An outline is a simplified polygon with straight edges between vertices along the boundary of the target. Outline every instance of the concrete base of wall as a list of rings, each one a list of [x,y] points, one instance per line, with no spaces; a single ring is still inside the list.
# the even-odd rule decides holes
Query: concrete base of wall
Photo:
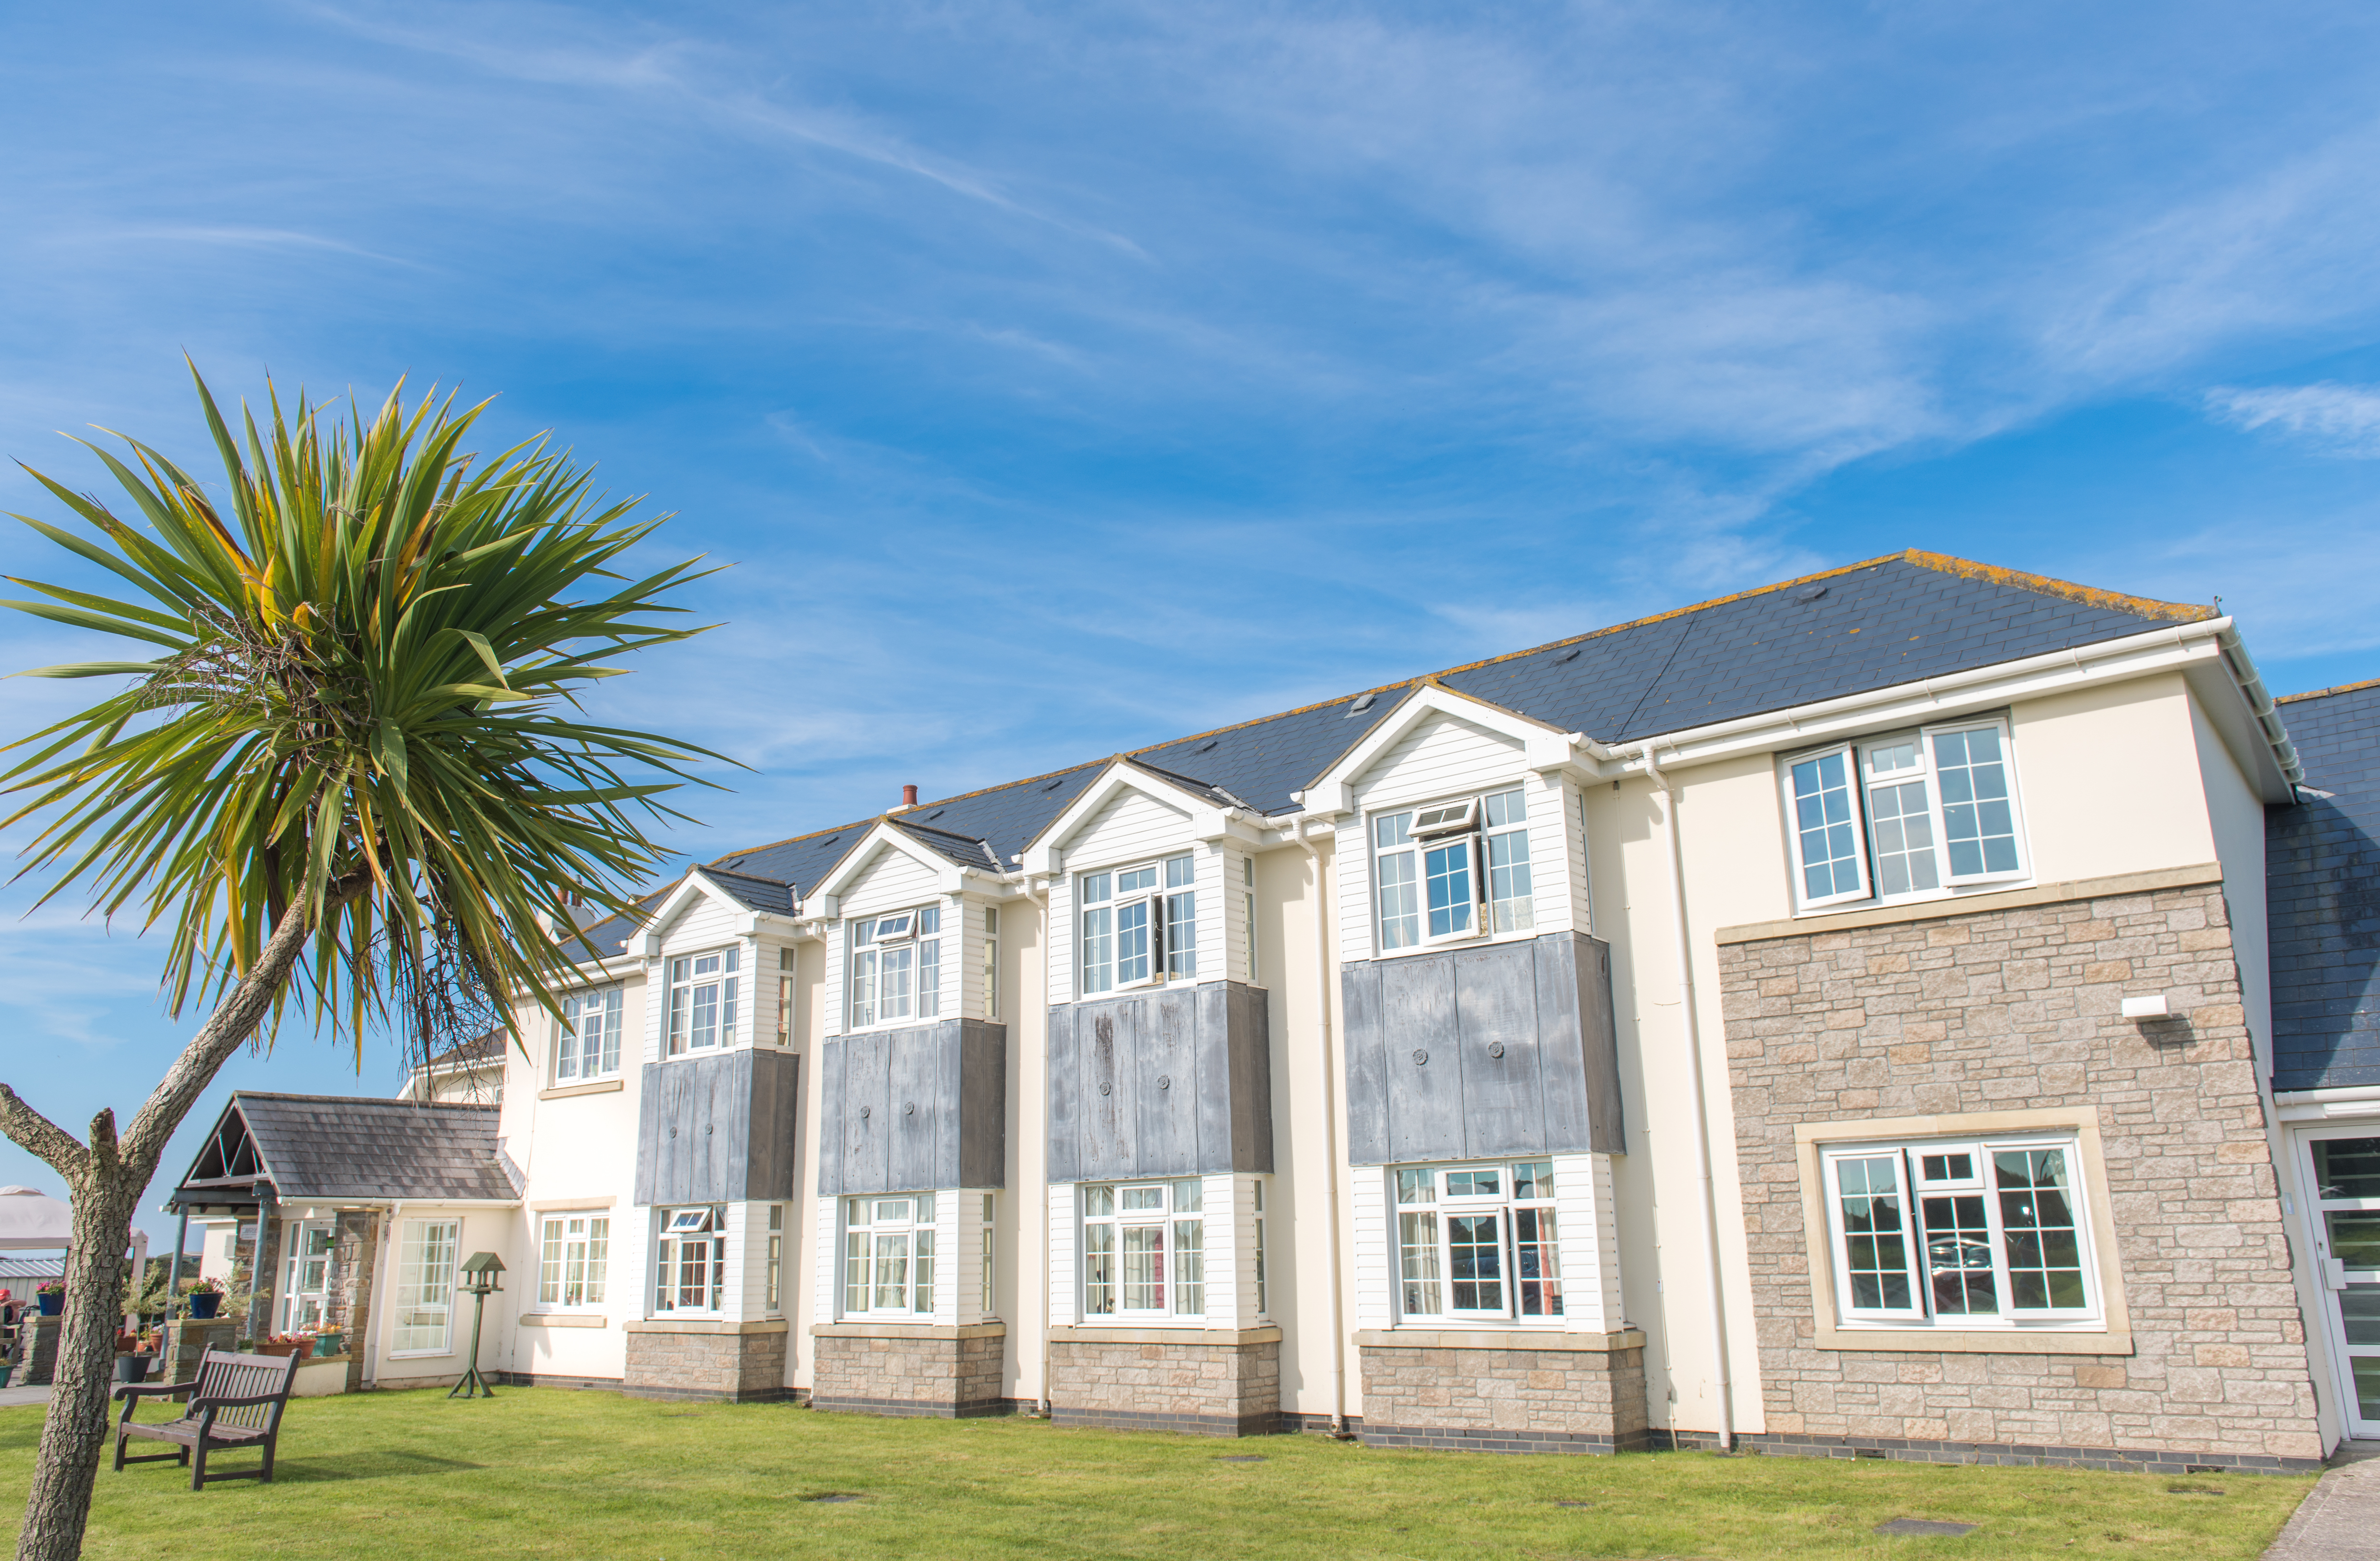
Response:
[[[1850,1459],[1865,1457],[1900,1461],[2018,1467],[2072,1468],[2161,1474],[2316,1474],[2325,1467],[2324,1460],[2248,1454],[1957,1442],[1914,1439],[1818,1436],[1768,1433],[1739,1435],[1739,1449],[1766,1455]]]
[[[971,1418],[1011,1412],[1000,1391],[1004,1372],[1006,1326],[998,1323],[956,1326],[863,1323],[814,1324],[814,1367],[808,1402],[815,1409],[902,1417]]]
[[[635,1396],[736,1402],[783,1401],[793,1396],[786,1383],[788,1332],[784,1322],[742,1323],[649,1320],[625,1323],[625,1368],[619,1390]]]
[[[1633,1332],[1564,1335],[1503,1331],[1431,1333],[1399,1330],[1358,1333],[1365,1417],[1360,1437],[1366,1445],[1502,1452],[1605,1454],[1649,1449],[1642,1334]]]
[[[1062,1427],[1087,1427],[1228,1436],[1272,1434],[1281,1429],[1279,1329],[1220,1330],[1065,1327],[1051,1330],[1048,1359],[1053,1423]]]

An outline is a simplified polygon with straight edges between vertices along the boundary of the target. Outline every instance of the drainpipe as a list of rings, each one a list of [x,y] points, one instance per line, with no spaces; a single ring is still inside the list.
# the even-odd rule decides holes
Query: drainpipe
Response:
[[[1040,1318],[1038,1372],[1040,1385],[1037,1414],[1046,1421],[1053,1419],[1050,1370],[1050,1256],[1048,1217],[1046,1166],[1047,1127],[1046,1118],[1047,1091],[1046,1079],[1047,1056],[1046,1031],[1048,999],[1048,956],[1055,935],[1050,921],[1050,884],[1046,881],[1038,895],[1031,890],[1029,876],[1026,882],[1026,895],[1036,902],[1042,917],[1038,941],[1043,951],[1043,976],[1038,1003],[1044,1012],[1045,1035],[1044,1051],[1045,1078],[1043,1134],[1045,1148],[1045,1177],[1040,1202],[1045,1229],[1042,1261],[1038,1266]],[[1021,1256],[1024,1246],[1020,1212],[1019,1250]]]
[[[1681,1006],[1691,1066],[1692,1103],[1694,1116],[1698,1191],[1706,1250],[1707,1295],[1720,1418],[1720,1451],[1732,1451],[1734,1426],[1729,1345],[1720,1263],[1721,1256],[1701,1041],[1693,970],[1678,795],[1655,759],[1653,739],[1636,747],[1647,774],[1666,800],[1666,833],[1672,880],[1672,919]]]
[[[1315,929],[1318,1031],[1320,1035],[1327,1165],[1326,1223],[1329,1259],[1332,1353],[1331,1360],[1333,1409],[1330,1435],[1340,1441],[1353,1440],[1346,1416],[1345,1339],[1343,1315],[1339,1199],[1339,1154],[1329,989],[1329,949],[1324,881],[1318,851],[1306,837],[1302,818],[1291,823],[1292,837],[1305,852],[1315,885]]]

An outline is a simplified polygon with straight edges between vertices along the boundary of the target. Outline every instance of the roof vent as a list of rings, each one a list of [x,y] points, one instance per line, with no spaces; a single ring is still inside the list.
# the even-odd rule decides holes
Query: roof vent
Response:
[[[934,812],[926,816],[929,822],[941,817],[946,810],[942,809],[939,809]]]
[[[1574,660],[1582,653],[1583,647],[1573,647],[1553,659],[1556,665],[1565,664]]]
[[[1054,791],[1063,785],[1066,777],[1062,776],[1043,787],[1044,792]]]
[[[1219,746],[1220,738],[1213,738],[1202,745],[1196,751],[1203,753],[1210,751]]]
[[[1828,592],[1829,587],[1822,584],[1803,589],[1794,594],[1793,600],[1799,603],[1811,603],[1826,596]]]
[[[1350,717],[1369,710],[1372,706],[1377,697],[1375,693],[1366,693],[1355,700],[1349,708],[1346,715]]]

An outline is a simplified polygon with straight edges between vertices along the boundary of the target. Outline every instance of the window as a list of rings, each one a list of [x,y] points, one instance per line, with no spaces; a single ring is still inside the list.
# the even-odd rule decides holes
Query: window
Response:
[[[656,1248],[654,1311],[719,1311],[723,1299],[725,1241],[723,1210],[717,1206],[698,1206],[659,1210],[661,1232]]]
[[[1405,1318],[1550,1319],[1563,1315],[1552,1170],[1549,1162],[1536,1161],[1472,1166],[1401,1168],[1395,1171],[1400,1312]]]
[[[929,1192],[889,1197],[844,1198],[844,1315],[931,1314],[935,1308],[936,1197]]]
[[[571,1308],[601,1304],[604,1300],[608,1264],[609,1216],[578,1213],[547,1215],[542,1220],[538,1303],[542,1307]]]
[[[404,1223],[399,1246],[391,1355],[447,1354],[460,1222],[449,1220],[408,1220]]]
[[[285,1280],[281,1328],[289,1332],[316,1330],[325,1324],[334,1263],[334,1233],[328,1224],[306,1224],[293,1228]]]
[[[1243,891],[1246,956],[1246,980],[1251,986],[1258,984],[1257,931],[1254,858],[1243,858]]]
[[[2091,1320],[2098,1311],[2072,1136],[1828,1148],[1823,1157],[1838,1301],[1843,1321],[1974,1328]]]
[[[784,1208],[780,1204],[771,1204],[768,1210],[768,1228],[764,1278],[764,1310],[772,1313],[782,1311],[782,1274]]]
[[[1254,1271],[1257,1311],[1259,1316],[1269,1313],[1264,1185],[1260,1180],[1250,1183],[1254,1220]]]
[[[850,1023],[854,1030],[939,1016],[940,908],[930,906],[889,915],[853,921],[850,924]]]
[[[994,1296],[995,1258],[994,1193],[983,1193],[980,1204],[980,1279],[979,1312],[988,1317],[995,1312]]]
[[[557,1038],[554,1077],[558,1084],[607,1077],[619,1072],[623,1018],[623,992],[618,986],[567,995],[562,1002],[563,1016]]]
[[[777,1009],[775,1033],[777,1044],[788,1047],[792,1043],[795,1000],[795,984],[793,976],[781,974],[777,982]],[[797,954],[795,948],[788,946],[780,948],[780,971],[791,971],[796,969]]]
[[[1159,862],[1083,875],[1079,881],[1081,991],[1087,995],[1162,981],[1193,978],[1196,972],[1195,860],[1184,854]]]
[[[1380,946],[1385,951],[1475,936],[1488,930],[1499,934],[1535,929],[1525,789],[1516,788],[1490,796],[1376,816],[1372,823]]]
[[[1166,1182],[1085,1187],[1083,1190],[1084,1311],[1087,1317],[1203,1316],[1205,1283],[1202,1183],[1196,1178]]]
[[[1936,894],[1947,888],[2023,876],[2024,867],[2006,727],[1998,721],[1880,737],[1789,760],[1784,777],[1797,895],[1803,908]]]
[[[739,948],[734,946],[706,954],[671,958],[668,962],[667,1055],[679,1055],[692,1049],[712,1048],[731,1043],[737,1019]]]
[[[984,996],[984,1018],[996,1021],[1000,1016],[999,968],[999,910],[995,908],[985,908],[983,914],[984,936],[981,970]]]

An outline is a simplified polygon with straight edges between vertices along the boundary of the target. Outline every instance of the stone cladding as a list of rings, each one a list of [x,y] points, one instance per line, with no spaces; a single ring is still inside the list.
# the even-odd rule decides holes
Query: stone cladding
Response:
[[[1228,1436],[1270,1434],[1281,1429],[1279,1335],[1257,1341],[1214,1344],[1083,1337],[1094,1330],[1079,1329],[1054,1334],[1048,1355],[1053,1424],[1175,1432]]]
[[[629,1396],[653,1398],[723,1400],[740,1402],[783,1400],[793,1396],[785,1384],[788,1334],[783,1323],[757,1332],[680,1331],[669,1324],[631,1323],[626,1329],[625,1374],[619,1386]]]
[[[1011,1406],[1002,1396],[1006,1340],[1002,1324],[985,1324],[962,1328],[841,1323],[814,1328],[814,1369],[809,1401],[813,1409],[900,1416],[966,1418],[1009,1412]]]
[[[1718,953],[1767,1434],[1746,1440],[1775,1452],[1976,1462],[2296,1468],[2322,1456],[2307,1353],[2245,1024],[2229,924],[2219,885],[2205,884],[1965,913],[1946,903],[1937,918],[1722,944]],[[1794,1126],[1805,1123],[2087,1106],[2097,1115],[2115,1228],[2096,1238],[2114,1241],[2129,1307],[2130,1353],[2002,1353],[1976,1349],[1860,1349],[1819,1348]],[[2143,1023],[2119,1017],[2123,994],[2167,993],[2179,1017]]]
[[[1444,1348],[1396,1341],[1392,1332],[1359,1337],[1364,1415],[1360,1436],[1366,1445],[1436,1447],[1475,1451],[1607,1454],[1649,1447],[1642,1335],[1621,1335],[1633,1342],[1609,1348]]]

